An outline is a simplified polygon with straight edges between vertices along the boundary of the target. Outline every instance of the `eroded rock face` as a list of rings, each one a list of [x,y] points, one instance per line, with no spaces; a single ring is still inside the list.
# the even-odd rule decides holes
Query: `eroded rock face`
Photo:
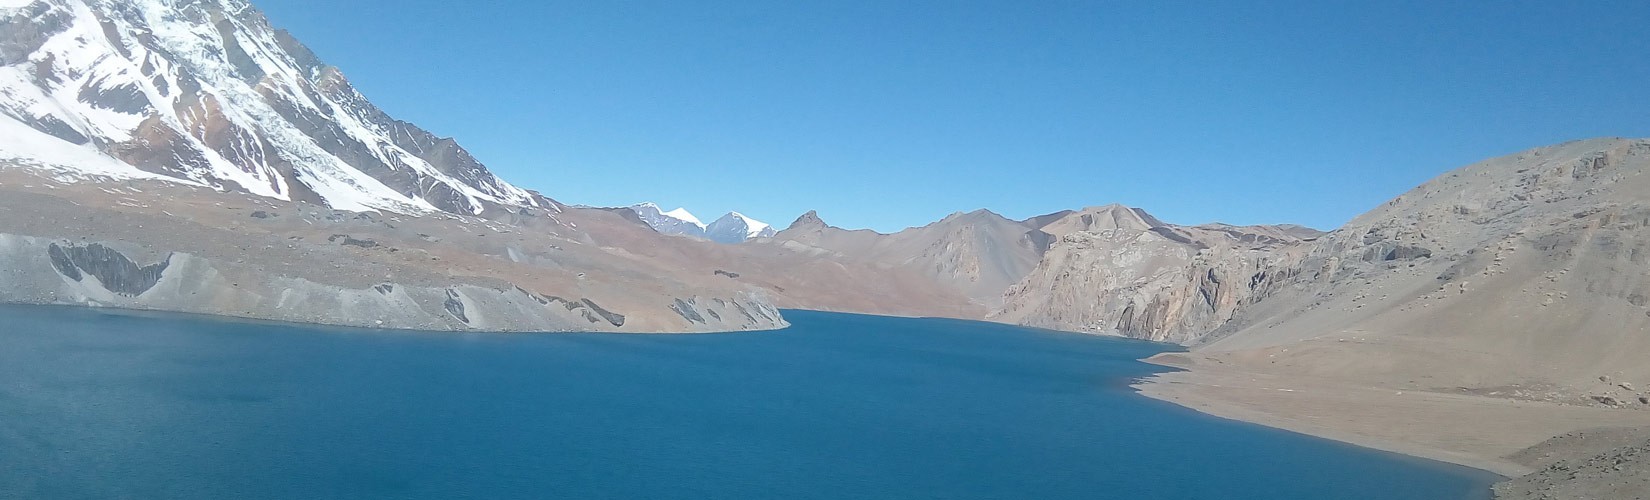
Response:
[[[724,322],[764,324],[769,322],[780,321],[780,312],[767,302],[749,300],[749,297],[736,297],[732,299],[713,298],[708,300],[698,297],[686,298],[675,298],[668,307],[686,320],[696,324],[710,324]]]
[[[594,317],[599,317],[615,327],[622,327],[625,322],[625,316],[605,309],[598,305],[594,302],[587,298],[582,298],[579,303],[590,313],[584,314],[585,318],[593,323],[596,322]],[[591,314],[595,314],[593,318]]]
[[[124,254],[97,243],[81,246],[70,245],[62,246],[56,243],[50,243],[47,250],[53,268],[65,276],[78,282],[83,281],[85,274],[97,278],[101,286],[110,291],[130,297],[138,296],[152,288],[160,279],[170,262],[171,256],[160,262],[145,266],[139,266]]]
[[[1035,270],[1005,293],[1005,305],[991,319],[1047,328],[1114,334],[1159,341],[1193,344],[1231,319],[1239,309],[1269,294],[1280,283],[1293,277],[1290,263],[1298,260],[1305,250],[1305,237],[1317,236],[1315,231],[1274,227],[1239,227],[1220,225],[1186,227],[1167,225],[1140,210],[1112,205],[1069,213],[1044,225],[1041,231],[1055,237]]]
[[[515,288],[520,292],[529,296],[541,304],[546,306],[559,305],[568,311],[577,313],[590,323],[594,324],[604,321],[614,327],[622,327],[625,323],[625,315],[610,311],[598,305],[590,299],[586,298],[575,300],[570,300],[559,297],[533,293],[519,287]]]
[[[470,319],[465,315],[466,308],[461,296],[457,290],[448,289],[446,292],[446,298],[443,302],[443,307],[447,313],[457,320],[466,324],[470,324]]]
[[[692,304],[677,297],[670,306],[672,310],[686,319],[695,323],[706,323],[705,319]]]

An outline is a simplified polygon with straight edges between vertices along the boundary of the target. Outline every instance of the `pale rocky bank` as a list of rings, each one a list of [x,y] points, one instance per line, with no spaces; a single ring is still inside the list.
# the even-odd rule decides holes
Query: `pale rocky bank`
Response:
[[[0,169],[0,301],[175,311],[284,321],[417,330],[677,332],[771,329],[787,325],[766,293],[704,272],[704,276],[610,255],[571,227],[583,214],[524,210],[503,221],[453,215],[409,217],[386,214],[342,212],[303,203],[290,203],[155,182],[134,181],[116,185],[60,183],[22,169]]]

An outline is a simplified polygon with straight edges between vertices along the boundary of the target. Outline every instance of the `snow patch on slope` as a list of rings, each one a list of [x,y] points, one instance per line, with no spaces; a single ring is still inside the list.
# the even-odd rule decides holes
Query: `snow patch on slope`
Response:
[[[201,185],[197,183],[138,170],[88,147],[78,146],[44,134],[16,121],[0,119],[0,168],[23,166],[51,172],[56,179],[63,182],[94,180],[102,181],[140,179],[161,180],[191,185]]]

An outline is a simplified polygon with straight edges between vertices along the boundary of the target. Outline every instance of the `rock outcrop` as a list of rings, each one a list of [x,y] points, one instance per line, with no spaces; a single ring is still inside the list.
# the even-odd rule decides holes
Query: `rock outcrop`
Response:
[[[1105,333],[1152,340],[1191,344],[1228,321],[1243,307],[1271,293],[1272,289],[1292,277],[1288,263],[1299,259],[1306,247],[1304,238],[1315,237],[1317,232],[1296,227],[1176,226],[1163,223],[1142,210],[1112,205],[1071,212],[1047,221],[1038,231],[1051,237],[1049,246],[1035,270],[1007,290],[1003,307],[991,315],[990,319],[1053,329]]]
[[[1605,428],[1581,431],[1556,437],[1510,457],[1538,470],[1534,473],[1494,485],[1495,498],[1499,500],[1531,500],[1579,498],[1622,499],[1643,498],[1650,493],[1650,429]]]
[[[259,278],[227,264],[185,253],[168,253],[157,263],[139,268],[131,265],[127,254],[154,253],[141,245],[92,243],[82,246],[64,241],[0,233],[0,267],[8,270],[5,289],[0,291],[0,302],[91,306],[174,311],[355,326],[427,330],[558,331],[609,329],[565,309],[536,301],[528,292],[516,289],[505,291],[473,284],[458,284],[437,288],[387,283],[361,289],[303,279],[272,276]],[[231,275],[252,275],[254,279],[240,280]],[[94,254],[98,260],[84,260]]]

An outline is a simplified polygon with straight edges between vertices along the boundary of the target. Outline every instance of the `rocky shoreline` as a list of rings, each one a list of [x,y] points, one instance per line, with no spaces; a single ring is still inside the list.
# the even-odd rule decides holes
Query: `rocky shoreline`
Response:
[[[1601,428],[1576,432],[1553,438],[1511,457],[1539,469],[1535,472],[1495,485],[1496,498],[1504,500],[1533,500],[1583,498],[1600,498],[1630,500],[1650,499],[1650,428]]]

